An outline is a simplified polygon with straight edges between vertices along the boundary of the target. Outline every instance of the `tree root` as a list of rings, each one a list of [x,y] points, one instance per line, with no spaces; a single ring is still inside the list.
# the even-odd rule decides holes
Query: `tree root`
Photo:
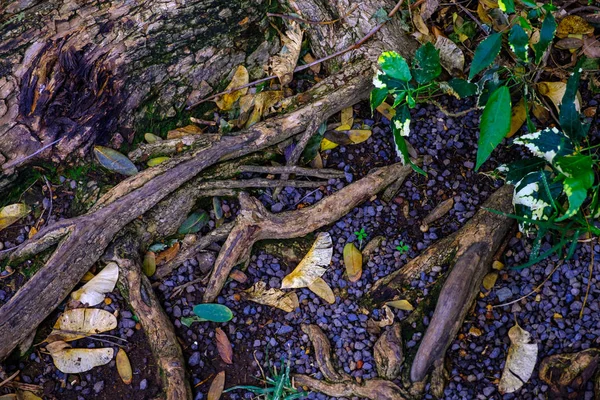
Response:
[[[273,214],[267,211],[261,203],[244,193],[240,194],[240,201],[241,211],[236,220],[236,224],[218,255],[212,275],[203,297],[203,302],[212,302],[219,294],[231,270],[249,251],[255,242],[265,239],[287,239],[303,236],[328,224],[335,222],[353,208],[384,188],[397,179],[403,179],[412,171],[412,167],[399,164],[382,168],[320,201],[313,206],[294,211]]]

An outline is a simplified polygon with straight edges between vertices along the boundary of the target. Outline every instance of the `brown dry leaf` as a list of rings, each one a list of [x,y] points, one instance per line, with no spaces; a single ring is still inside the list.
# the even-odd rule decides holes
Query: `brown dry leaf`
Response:
[[[283,98],[283,91],[265,91],[258,93],[255,97],[254,108],[251,114],[246,123],[246,128],[247,128],[260,121],[261,117],[267,114],[269,109],[272,107]]]
[[[430,35],[429,34],[429,30],[422,17],[419,12],[413,12],[413,14],[412,18],[416,29],[421,33],[426,36]]]
[[[222,371],[216,375],[212,382],[207,395],[207,400],[220,400],[224,388],[225,380],[225,371]]]
[[[349,281],[354,282],[358,281],[362,274],[362,254],[356,247],[353,243],[347,243],[343,250],[343,257],[345,266]]]
[[[245,283],[248,279],[247,275],[243,272],[241,270],[235,269],[230,272],[229,277],[237,282],[241,283]]]
[[[585,36],[583,40],[583,51],[586,56],[590,58],[600,58],[600,42],[597,38],[593,37],[589,37]]]
[[[253,285],[253,286],[241,293],[242,297],[253,302],[264,305],[275,307],[287,312],[291,312],[299,307],[299,301],[295,292],[285,292],[279,289],[273,288],[267,289],[267,283],[260,281]]]
[[[440,203],[423,219],[420,229],[423,233],[429,230],[429,225],[441,218],[445,215],[453,208],[454,204],[454,198],[450,198],[445,200]]]
[[[62,341],[66,342],[75,340],[114,329],[117,327],[117,318],[111,313],[102,309],[80,308],[66,310],[58,319],[53,327],[53,330],[45,341],[49,343],[55,341]]]
[[[121,348],[117,353],[116,360],[116,365],[119,375],[124,383],[128,385],[131,384],[133,376],[131,364],[129,359],[125,351]]]
[[[497,280],[498,276],[498,272],[494,271],[485,275],[484,279],[482,284],[486,291],[490,291],[494,286]]]
[[[488,14],[488,12],[489,8],[486,7],[481,0],[480,0],[477,7],[477,14],[480,20],[484,23],[488,25],[492,25],[492,21]]]
[[[348,136],[350,140],[351,140],[353,144],[358,144],[363,142],[367,140],[371,137],[372,133],[372,131],[367,129],[358,129],[354,130],[351,130],[347,131]]]
[[[220,328],[215,328],[215,334],[216,346],[219,354],[222,360],[227,364],[232,364],[233,353],[232,346],[227,336],[224,331]]]
[[[174,139],[183,137],[188,136],[200,134],[203,132],[201,128],[195,125],[190,124],[186,126],[172,130],[168,131],[167,135],[167,139]]]
[[[304,62],[307,64],[309,64],[317,60],[309,53],[305,53],[307,54],[303,57]],[[313,73],[318,74],[319,73],[321,68],[321,64],[317,64],[310,67],[309,68]]]
[[[274,75],[278,77],[282,85],[285,86],[291,82],[293,77],[293,72],[296,66],[300,53],[303,33],[298,23],[293,20],[285,34],[280,35],[281,41],[283,46],[279,54],[271,58],[269,65]]]
[[[434,47],[439,50],[440,62],[444,69],[446,69],[452,76],[462,76],[464,68],[465,58],[461,49],[451,40],[443,36],[438,36]]]
[[[159,264],[165,263],[173,259],[177,254],[179,252],[180,246],[179,242],[176,242],[174,245],[156,255],[156,265],[161,265]]]
[[[93,278],[78,290],[71,293],[71,298],[89,306],[93,306],[102,302],[106,296],[106,293],[109,293],[113,291],[119,276],[119,270],[118,265],[114,262],[110,262]]]
[[[310,162],[310,166],[315,169],[320,169],[324,168],[324,166],[322,158],[320,154],[321,153],[317,153],[313,160]]]
[[[351,106],[343,109],[342,108],[340,122],[341,120],[341,126],[336,130],[346,130],[351,129],[351,128],[353,124],[353,109]],[[343,126],[347,127],[345,128],[347,129],[338,129],[342,127]]]
[[[566,83],[562,82],[539,82],[536,87],[539,93],[545,96],[552,101],[557,110],[559,110],[561,105],[562,99],[566,90]],[[579,111],[581,102],[580,98],[582,98],[578,90],[575,102],[576,110]]]
[[[521,98],[517,103],[512,106],[511,113],[511,124],[510,129],[506,137],[510,138],[522,127],[525,122],[527,118],[527,111],[525,105],[524,98]]]
[[[0,230],[4,229],[20,219],[28,215],[31,210],[26,204],[22,203],[18,203],[14,204],[8,205],[0,209]]]
[[[543,124],[547,122],[550,118],[550,116],[549,112],[542,104],[538,102],[534,102],[532,106],[532,112],[535,117]]]
[[[232,93],[224,94],[215,100],[216,105],[220,110],[227,111],[232,109],[234,104],[239,98],[247,93],[248,89],[244,88],[233,92]],[[225,90],[227,91],[238,87],[243,86],[249,83],[249,75],[247,70],[244,66],[240,65],[237,69],[231,81]]]
[[[330,304],[335,304],[335,296],[332,290],[325,280],[319,277],[307,288],[317,295]]]
[[[469,330],[469,334],[473,336],[478,337],[482,335],[482,330],[476,327],[471,327]]]
[[[565,38],[571,35],[588,35],[594,33],[594,27],[590,24],[583,18],[579,16],[575,15],[569,15],[564,18],[560,21],[556,30],[556,36],[559,38]]]
[[[530,333],[523,329],[517,323],[508,332],[511,343],[508,353],[503,373],[498,388],[501,394],[514,392],[523,386],[530,379],[537,361],[538,347],[536,343],[531,343],[531,337]]]
[[[427,0],[422,4],[420,12],[421,17],[425,20],[429,19],[437,9],[439,5],[439,0]]]
[[[402,300],[396,300],[388,302],[385,304],[387,305],[394,308],[405,311],[412,311],[414,310],[414,306],[408,301],[404,299],[400,299]]]
[[[312,246],[296,268],[282,280],[282,289],[299,288],[306,287],[313,283],[316,279],[324,274],[327,266],[331,263],[331,259],[333,254],[333,246],[331,236],[326,232],[320,232],[317,236]]]
[[[395,115],[396,112],[394,108],[390,105],[384,101],[375,109],[380,113],[386,118],[391,121],[391,120]]]
[[[30,239],[36,235],[38,231],[38,229],[34,226],[32,226],[29,231],[28,234],[28,238]]]
[[[583,45],[583,40],[576,38],[571,38],[567,37],[556,42],[554,46],[559,49],[568,50],[575,50],[581,48]]]
[[[71,348],[66,342],[56,341],[46,346],[53,359],[55,365],[62,373],[75,374],[88,371],[97,366],[105,365],[112,360],[114,353],[113,348]]]
[[[394,314],[388,305],[384,305],[382,308],[385,314],[385,316],[379,321],[377,321],[377,325],[381,328],[392,325],[394,320]]]
[[[480,0],[480,4],[484,5],[486,8],[490,9],[499,8],[498,1],[496,0]]]

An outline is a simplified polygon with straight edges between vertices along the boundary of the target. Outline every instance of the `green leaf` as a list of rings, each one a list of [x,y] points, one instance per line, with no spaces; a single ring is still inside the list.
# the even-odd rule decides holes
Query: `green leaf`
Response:
[[[302,154],[302,162],[306,164],[312,161],[316,156],[320,148],[320,145],[324,135],[327,126],[326,122],[320,125],[318,130],[308,141]]]
[[[206,321],[219,322],[228,322],[233,318],[233,314],[231,310],[227,307],[223,305],[219,304],[199,304],[195,306],[194,305],[193,310],[194,314],[202,320]]]
[[[544,159],[537,157],[533,157],[531,158],[521,159],[506,165],[502,165],[497,168],[497,171],[505,175],[506,184],[515,184],[519,181],[526,175],[533,172],[542,170],[546,165],[546,161]]]
[[[562,190],[562,185],[559,183],[550,184],[550,194],[543,188],[543,179],[549,180],[551,174],[546,171],[536,171],[525,175],[520,181],[515,184],[513,199],[515,214],[520,217],[523,217],[532,221],[539,220],[548,220],[554,211],[552,204],[553,198],[557,198]],[[527,233],[531,232],[532,224],[521,221],[519,225],[522,232]]]
[[[478,143],[476,170],[487,160],[492,152],[496,147],[503,140],[510,129],[511,111],[511,101],[508,87],[502,86],[492,93],[488,100],[482,115],[480,125],[480,135]]]
[[[160,252],[164,250],[168,247],[166,244],[160,243],[155,243],[150,246],[148,250],[156,253]]]
[[[392,131],[397,154],[403,164],[409,163],[416,172],[426,176],[425,172],[411,161],[407,145],[404,138],[410,135],[410,113],[408,107],[405,105],[396,110],[396,115],[391,119]]]
[[[560,107],[559,115],[559,119],[561,127],[565,133],[574,143],[578,143],[586,137],[589,126],[588,124],[583,124],[576,106],[577,91],[578,89],[581,71],[581,66],[584,61],[585,57],[582,57],[578,62],[573,73],[568,80]]]
[[[217,197],[213,197],[213,208],[216,220],[217,219],[222,219],[224,215],[223,214],[222,205],[220,199]]]
[[[423,45],[416,51],[413,64],[413,69],[412,71],[416,81],[420,84],[427,84],[440,75],[442,70],[440,62],[439,52],[432,43],[428,42],[424,45]]]
[[[371,91],[370,96],[370,103],[372,113],[381,103],[383,103],[388,95],[388,91],[387,87],[379,88],[376,87]]]
[[[565,156],[573,154],[574,150],[571,140],[562,132],[555,128],[548,128],[541,131],[523,135],[513,141],[517,144],[523,145],[536,156],[546,159],[549,163],[553,163],[554,158],[557,156]]]
[[[385,74],[394,79],[406,82],[410,81],[412,79],[409,67],[405,59],[397,53],[392,51],[386,51],[381,54],[378,60],[378,62],[382,69]]]
[[[576,214],[587,197],[587,191],[592,185],[594,176],[593,171],[589,171],[589,173],[582,176],[566,178],[563,183],[564,187],[564,191],[567,196],[569,204],[569,207],[565,214],[555,220],[558,222],[568,219]]]
[[[182,224],[179,228],[178,231],[179,234],[185,234],[196,233],[200,231],[208,222],[209,218],[208,214],[204,211],[196,212],[191,214]]]
[[[514,13],[515,11],[515,5],[514,0],[498,0],[498,4],[500,9],[504,12],[508,14]]]
[[[593,166],[594,162],[591,156],[580,154],[574,154],[576,155],[564,156],[557,156],[554,161],[554,164],[558,170],[568,177],[588,177],[586,181],[589,188],[593,183]],[[589,181],[590,172],[592,177]]]
[[[457,78],[453,78],[447,82],[452,89],[461,99],[467,97],[477,94],[477,85],[474,84],[463,79]]]
[[[540,38],[539,42],[533,45],[534,50],[535,54],[535,62],[539,63],[544,53],[553,39],[557,25],[555,20],[551,13],[547,12],[544,19],[540,32]]]
[[[98,146],[94,146],[94,154],[100,164],[107,169],[124,175],[131,176],[137,174],[138,171],[135,165],[123,154],[113,149],[96,145]]]
[[[528,7],[533,8],[537,7],[537,5],[535,1],[531,0],[521,0],[521,3]]]
[[[514,25],[511,29],[508,38],[509,45],[511,49],[520,60],[526,62],[528,61],[528,55],[527,53],[529,37],[523,28],[519,25]]]
[[[481,42],[476,48],[470,71],[469,76],[469,81],[473,79],[473,77],[491,64],[495,59],[501,50],[502,38],[502,33],[494,33]]]

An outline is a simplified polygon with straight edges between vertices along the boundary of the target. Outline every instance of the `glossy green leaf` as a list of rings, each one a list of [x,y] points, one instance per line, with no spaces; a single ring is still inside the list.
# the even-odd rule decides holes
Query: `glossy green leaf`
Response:
[[[218,197],[213,197],[213,208],[216,220],[217,219],[222,219],[223,217],[223,213],[221,201]]]
[[[428,42],[423,45],[416,51],[414,59],[412,72],[416,81],[420,84],[426,84],[438,77],[441,73],[442,68],[440,62],[439,52],[432,43]]]
[[[492,152],[503,139],[510,130],[511,110],[511,104],[510,93],[508,87],[502,86],[492,93],[487,103],[482,115],[480,125],[480,135],[478,143],[476,170],[487,160]]]
[[[463,98],[475,95],[477,92],[477,85],[474,84],[463,79],[457,78],[453,78],[447,82],[452,89],[459,97],[459,98]]]
[[[193,313],[202,320],[206,321],[219,322],[228,322],[233,318],[233,314],[231,310],[227,307],[223,305],[219,304],[199,304],[193,307]]]
[[[522,61],[527,62],[528,60],[528,56],[527,52],[528,48],[529,37],[523,28],[519,25],[515,24],[511,29],[509,33],[508,38],[509,45],[514,54]]]
[[[381,54],[378,60],[378,62],[381,67],[383,72],[390,77],[398,80],[407,82],[411,80],[411,75],[409,67],[405,59],[397,53],[392,51],[386,51]]]
[[[191,214],[182,224],[179,228],[178,231],[179,234],[185,234],[196,233],[200,231],[208,222],[209,218],[208,214],[204,211],[199,211],[201,212],[196,212]]]
[[[562,132],[555,128],[548,128],[541,131],[523,135],[513,141],[517,144],[523,145],[536,156],[546,159],[547,162],[552,163],[556,156],[565,156],[573,154],[574,150],[571,140]]]
[[[98,146],[94,146],[94,153],[99,163],[107,169],[124,175],[131,176],[137,174],[138,171],[135,165],[123,154],[113,149],[96,145]]]
[[[372,113],[381,103],[383,103],[388,95],[388,91],[387,87],[379,88],[376,87],[371,91],[370,96],[370,103]]]
[[[513,199],[513,203],[516,215],[522,218],[519,223],[520,230],[525,233],[529,233],[534,231],[533,221],[543,221],[548,220],[554,211],[553,202],[553,198],[557,198],[560,194],[562,190],[562,183],[556,183],[552,184],[549,191],[545,190],[543,180],[550,181],[550,174],[548,171],[536,171],[525,175],[520,181],[515,184]]]
[[[515,11],[515,5],[514,0],[498,0],[499,9],[508,14],[514,13]]]
[[[501,50],[502,38],[502,33],[494,33],[481,42],[476,48],[470,71],[469,76],[469,81],[473,79],[474,76],[490,65],[491,65]]]
[[[427,174],[415,164],[411,160],[405,138],[409,136],[410,132],[410,113],[408,107],[405,105],[396,110],[396,114],[392,119],[392,131],[397,154],[398,156],[404,164],[409,163],[414,170],[423,175]]]
[[[569,206],[564,215],[556,219],[557,223],[569,218],[576,214],[587,197],[587,192],[593,182],[593,171],[589,171],[589,173],[584,176],[566,178],[563,183],[564,187],[564,191],[567,196]]]
[[[320,148],[320,145],[327,127],[327,123],[325,122],[321,124],[318,130],[308,141],[302,154],[302,162],[306,164],[311,162],[317,155]]]
[[[537,7],[537,5],[535,1],[531,0],[520,0],[524,5],[528,7],[533,8]]]
[[[506,165],[502,165],[497,168],[497,171],[505,176],[506,183],[514,185],[526,175],[530,173],[542,170],[547,164],[544,159],[537,157],[521,159]]]
[[[544,53],[552,41],[553,40],[557,25],[555,20],[551,13],[547,12],[544,19],[540,32],[540,37],[539,42],[533,45],[535,56],[535,62],[539,63]]]
[[[578,62],[573,73],[567,81],[566,89],[561,102],[559,113],[559,119],[561,127],[566,135],[575,143],[578,143],[586,137],[589,128],[589,124],[583,124],[576,106],[577,96],[577,92],[579,85],[581,71],[581,66],[584,61],[585,57],[582,57]]]

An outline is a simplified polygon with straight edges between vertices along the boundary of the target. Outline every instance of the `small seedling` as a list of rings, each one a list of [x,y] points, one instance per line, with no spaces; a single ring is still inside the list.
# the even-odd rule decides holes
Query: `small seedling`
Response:
[[[403,241],[400,241],[400,243],[397,247],[396,245],[396,250],[397,250],[402,254],[408,252],[409,248],[408,244],[407,246]]]
[[[356,236],[359,242],[359,248],[362,248],[363,239],[364,241],[367,237],[368,236],[363,226],[359,231],[355,231],[354,233]]]

